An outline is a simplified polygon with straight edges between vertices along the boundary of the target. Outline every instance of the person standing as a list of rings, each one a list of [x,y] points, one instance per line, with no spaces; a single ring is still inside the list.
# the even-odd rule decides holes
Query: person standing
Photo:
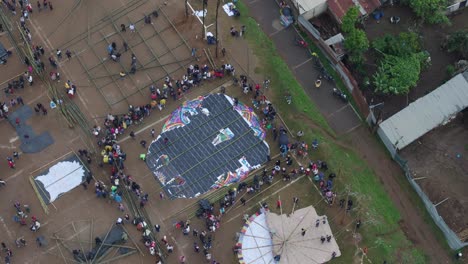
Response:
[[[181,264],[185,264],[186,262],[186,257],[185,256],[181,256],[180,255],[179,260]]]
[[[32,75],[29,75],[28,77],[28,81],[31,87],[33,84],[33,79]]]
[[[24,102],[21,96],[18,96],[16,99],[18,104],[24,105]]]
[[[153,129],[151,129],[151,137],[154,138],[155,134],[155,130]]]
[[[48,3],[50,11],[54,10],[53,9],[52,3],[50,1],[49,4]]]
[[[8,165],[11,169],[15,169],[15,164],[13,160],[11,159],[8,160]]]
[[[69,60],[70,60],[72,56],[71,51],[67,49],[66,51],[66,55]]]
[[[134,33],[136,29],[135,30],[135,26],[132,22],[131,24],[130,22],[129,27],[130,32]]]

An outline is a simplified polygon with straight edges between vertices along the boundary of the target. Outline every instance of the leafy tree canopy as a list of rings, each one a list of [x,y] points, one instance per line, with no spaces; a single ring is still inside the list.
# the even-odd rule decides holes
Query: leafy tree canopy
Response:
[[[421,46],[419,38],[417,34],[412,32],[403,32],[396,36],[388,34],[382,37],[375,39],[372,43],[372,47],[382,53],[389,55],[400,56],[400,57],[404,56],[408,56],[412,54],[412,53],[416,53],[421,51]]]
[[[363,53],[364,52],[369,48],[369,41],[364,31],[359,29],[354,29],[356,30],[353,30],[349,33],[344,41],[344,46],[347,51],[351,54]]]
[[[406,57],[402,57],[391,55],[385,55],[380,67],[373,77],[373,81],[376,91],[386,94],[402,95],[408,93],[410,89],[416,86],[421,70],[421,65],[427,58],[427,54],[421,52],[419,53],[415,53]]]
[[[423,19],[427,22],[431,24],[449,24],[450,22],[448,18],[445,13],[445,10],[448,5],[448,0],[406,0],[405,2],[410,6],[417,16]]]
[[[462,57],[467,58],[468,58],[468,30],[460,30],[451,34],[447,42],[447,51],[451,52],[455,52],[459,53]]]
[[[342,20],[342,27],[341,25],[342,30],[344,33],[348,33],[352,32],[355,28],[356,24],[360,14],[358,7],[354,6],[349,9],[348,10]]]

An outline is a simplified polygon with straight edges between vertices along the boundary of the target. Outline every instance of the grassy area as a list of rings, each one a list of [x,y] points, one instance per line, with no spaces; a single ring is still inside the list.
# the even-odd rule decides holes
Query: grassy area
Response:
[[[293,74],[283,60],[277,54],[276,49],[271,41],[258,26],[256,21],[248,16],[249,11],[243,3],[237,3],[242,15],[240,21],[250,29],[247,37],[257,56],[261,58],[263,74],[271,77],[271,89],[273,93],[273,99],[284,120],[291,129],[295,131],[301,130],[305,131],[305,140],[309,142],[316,137],[321,143],[318,151],[311,154],[312,158],[326,160],[331,168],[339,174],[335,189],[340,193],[346,193],[354,198],[357,209],[352,217],[359,218],[365,223],[362,228],[363,240],[359,246],[369,248],[368,257],[375,263],[381,263],[385,260],[390,263],[427,263],[424,253],[414,248],[412,244],[405,236],[398,223],[401,217],[398,211],[373,172],[356,153],[337,144],[323,133],[333,133],[326,121],[298,83]],[[333,262],[337,263],[353,263],[355,247],[342,241],[341,245],[344,255]],[[290,92],[294,100],[291,105],[286,104],[284,97],[285,92]]]

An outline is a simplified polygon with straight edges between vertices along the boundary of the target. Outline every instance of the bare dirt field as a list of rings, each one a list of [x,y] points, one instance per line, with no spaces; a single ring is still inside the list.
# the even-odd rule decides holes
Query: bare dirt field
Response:
[[[465,119],[461,115],[449,123],[430,132],[404,149],[401,154],[408,161],[408,165],[412,172],[414,178],[419,179],[418,183],[434,204],[440,203],[436,208],[445,221],[453,231],[459,235],[462,241],[467,239],[466,235],[468,224],[466,217],[468,210],[468,192],[466,188],[468,181],[466,176],[468,171],[468,139],[466,135],[468,131],[468,126]]]
[[[58,59],[62,80],[53,82],[60,90],[68,79],[77,86],[77,94],[73,99],[93,125],[101,125],[107,113],[122,114],[126,112],[129,104],[140,105],[149,103],[149,84],[161,85],[165,77],[181,78],[187,66],[198,59],[198,64],[207,63],[205,58],[192,58],[190,42],[197,50],[196,57],[202,57],[203,40],[198,36],[201,27],[193,16],[184,18],[183,3],[168,2],[150,3],[136,0],[116,2],[95,2],[83,1],[54,3],[54,10],[35,11],[27,25],[33,33],[32,45],[42,45],[46,51],[46,74],[54,69],[47,63],[47,56],[55,56],[55,49],[70,50],[73,58]],[[1,238],[14,252],[14,261],[20,263],[73,263],[73,256],[71,250],[81,248],[85,251],[91,246],[96,236],[105,236],[109,228],[122,213],[117,208],[117,203],[95,197],[92,186],[85,190],[80,186],[66,193],[47,208],[48,214],[43,210],[38,196],[31,186],[30,179],[37,171],[49,167],[66,155],[86,147],[83,137],[87,138],[91,135],[83,135],[77,126],[71,130],[58,110],[49,110],[48,116],[36,115],[26,122],[38,133],[48,131],[54,140],[53,144],[40,153],[21,155],[14,170],[5,169],[0,178],[8,184],[0,189],[3,202],[0,206],[0,231],[7,236]],[[128,154],[126,169],[152,198],[146,208],[152,222],[162,225],[161,235],[167,235],[175,246],[175,253],[168,256],[168,263],[175,263],[180,255],[184,255],[193,263],[201,263],[205,258],[200,254],[194,254],[191,242],[185,241],[180,233],[174,233],[173,223],[186,217],[180,213],[195,201],[191,200],[158,201],[160,186],[146,166],[138,158],[139,154],[145,152],[137,142],[143,139],[151,142],[150,129],[160,131],[168,114],[183,102],[212,91],[230,79],[212,81],[183,95],[181,99],[176,101],[169,99],[163,112],[156,110],[139,125],[129,128],[136,133],[136,142],[125,135],[118,141]],[[15,95],[0,94],[1,101],[8,101],[18,95],[22,96],[26,105],[33,107],[38,103],[49,105],[47,86],[37,79],[34,84],[18,90]],[[4,160],[14,152],[19,150],[20,140],[11,124],[2,119],[0,129],[5,136],[0,139],[0,158]],[[13,221],[15,200],[31,207],[29,217],[36,216],[43,225],[37,234]],[[141,248],[142,254],[137,253],[112,262],[119,263],[148,263],[154,260],[140,242],[141,235],[136,232],[133,226],[126,226],[132,240],[124,246]],[[3,89],[12,78],[26,71],[25,67],[14,52],[7,65],[3,65],[1,79]],[[90,168],[96,178],[107,182],[110,168],[97,166],[100,156],[94,156]],[[119,62],[111,62],[105,48],[114,41],[122,55]],[[118,78],[120,71],[129,72],[132,52],[137,58],[137,72],[122,79]],[[14,249],[14,240],[23,236],[29,244],[27,249]],[[158,9],[158,18],[153,17],[153,24],[143,24],[143,14],[149,14]],[[233,96],[242,96],[238,87],[227,86],[227,93]],[[47,244],[36,249],[35,238],[44,236]],[[2,41],[8,49],[12,49],[14,45],[2,34]],[[129,32],[128,23],[135,23],[136,33]],[[120,23],[127,26],[127,32],[120,32]],[[241,97],[246,103],[250,104],[250,97]],[[123,42],[128,43],[128,51],[124,51]],[[13,22],[20,17],[8,15]],[[120,256],[113,252],[107,259]],[[9,111],[15,111],[17,107],[12,107]],[[15,37],[16,25],[12,31]],[[272,151],[277,151],[277,147],[272,147]],[[222,58],[219,63],[228,59]],[[237,223],[234,229],[240,228]]]
[[[165,77],[181,78],[187,66],[195,60],[191,55],[191,50],[181,33],[190,33],[190,29],[179,31],[170,24],[184,13],[179,3],[172,3],[137,1],[105,2],[67,1],[54,3],[54,10],[35,10],[27,24],[33,35],[32,45],[42,45],[46,51],[46,57],[55,55],[55,49],[72,51],[72,59],[59,59],[59,70],[63,80],[55,83],[60,90],[66,80],[72,81],[77,87],[78,94],[74,100],[92,123],[101,125],[107,113],[122,114],[126,112],[129,104],[140,105],[149,103],[149,84],[161,85]],[[117,210],[117,205],[95,197],[92,186],[85,191],[81,186],[69,192],[47,207],[49,214],[45,213],[30,183],[30,179],[37,170],[47,168],[66,154],[86,147],[79,128],[69,129],[65,120],[58,111],[49,109],[48,116],[35,115],[26,122],[38,133],[48,131],[54,140],[53,144],[40,153],[20,155],[14,170],[7,167],[6,158],[19,149],[20,141],[13,127],[5,120],[0,121],[0,129],[4,136],[0,139],[1,157],[4,161],[1,179],[7,182],[0,191],[3,202],[0,206],[0,230],[3,235],[0,240],[14,250],[14,263],[73,263],[71,250],[82,246],[86,250],[93,244],[95,235],[104,237],[109,228],[122,213]],[[7,37],[6,33],[1,33],[0,39],[7,49],[14,50],[6,65],[1,65],[1,101],[6,102],[21,95],[26,105],[33,107],[38,103],[48,106],[47,88],[36,76],[34,85],[17,90],[13,96],[2,92],[8,83],[26,70],[15,51],[14,46]],[[37,234],[29,231],[27,226],[21,226],[13,221],[15,200],[31,207],[29,217],[36,216],[43,225]],[[165,116],[182,102],[170,99],[164,112],[157,111],[134,129],[146,132],[144,137],[150,140],[148,123],[159,131]],[[139,240],[141,236],[133,226],[128,226],[129,236],[135,239],[143,254],[138,253],[112,262],[119,263],[147,263],[153,260]],[[122,53],[120,63],[109,61],[106,48],[111,42],[115,42]],[[140,163],[130,161],[128,166],[136,169],[130,170],[138,181],[148,175],[148,169]],[[215,81],[185,95],[182,100],[193,98],[206,93],[221,82]],[[137,73],[120,81],[119,71],[129,72],[131,52],[137,57]],[[89,167],[96,178],[107,182],[108,168],[102,169],[98,167],[96,158]],[[23,236],[28,243],[28,249],[16,249],[13,241]],[[149,14],[158,9],[158,18],[153,17],[153,24],[143,24],[143,14]],[[119,31],[122,24],[134,23],[137,29],[135,33]],[[42,235],[48,244],[36,249],[34,240]],[[136,153],[141,153],[141,146],[139,150],[128,147],[128,153],[138,161]],[[14,16],[7,14],[14,23],[12,27],[14,37],[19,15]],[[157,197],[159,186],[154,186],[152,196]],[[148,177],[148,184],[157,184],[153,177]],[[64,243],[52,238],[56,232]],[[124,52],[123,41],[128,43],[129,50]],[[130,240],[125,246],[136,247]],[[53,70],[47,63],[46,73]],[[18,107],[10,107],[11,113]],[[119,256],[112,253],[109,258]]]
[[[78,93],[74,100],[92,124],[101,125],[107,113],[122,114],[126,112],[129,104],[140,105],[149,103],[149,92],[148,87],[151,83],[162,84],[161,79],[167,75],[179,79],[185,72],[185,67],[194,61],[190,60],[191,47],[197,48],[197,56],[201,56],[199,64],[207,63],[201,48],[206,46],[200,38],[201,27],[193,16],[184,19],[183,1],[153,2],[132,0],[91,2],[83,1],[54,2],[54,11],[34,12],[29,25],[33,33],[33,43],[46,47],[47,56],[53,55],[55,49],[70,50],[73,55],[70,60],[64,59],[58,61],[63,80],[57,86],[63,88],[63,81],[70,80],[77,85]],[[0,194],[3,202],[0,206],[0,233],[7,236],[2,238],[12,249],[16,238],[24,236],[29,244],[27,248],[14,249],[14,263],[72,263],[71,248],[81,247],[93,241],[93,236],[103,236],[121,213],[117,208],[117,204],[96,198],[91,186],[87,191],[79,187],[65,194],[47,208],[50,214],[46,215],[29,181],[29,177],[37,170],[49,166],[51,162],[70,152],[86,147],[81,137],[85,137],[78,128],[69,129],[63,117],[56,110],[49,110],[48,116],[36,115],[27,122],[38,132],[49,131],[56,142],[40,153],[22,155],[15,170],[8,169],[5,161],[1,177],[8,184],[0,189]],[[193,217],[195,200],[159,200],[161,187],[147,167],[138,157],[145,151],[138,143],[142,139],[151,142],[150,129],[160,131],[167,116],[184,101],[212,91],[231,78],[212,81],[185,94],[179,101],[169,99],[166,107],[163,111],[156,110],[138,126],[132,126],[118,141],[127,154],[126,173],[132,176],[149,195],[150,199],[145,207],[152,224],[161,224],[161,232],[155,235],[159,239],[166,234],[176,251],[168,256],[167,263],[177,263],[179,255],[186,255],[189,263],[204,263],[203,254],[193,252],[193,238],[183,236],[181,231],[174,228],[175,222]],[[306,177],[289,185],[280,181],[275,188],[269,189],[260,195],[249,197],[248,208],[236,206],[226,216],[227,220],[215,235],[213,257],[222,263],[233,263],[235,259],[231,252],[235,235],[242,226],[242,215],[256,210],[258,202],[265,199],[272,205],[280,195],[284,201],[286,211],[291,211],[291,198],[299,192],[301,201],[315,204],[319,213],[326,212],[340,241],[340,246],[354,247],[352,228],[353,219],[337,206],[328,208],[318,196],[313,184]],[[220,57],[218,63],[229,62],[235,66],[238,74],[252,74],[257,69],[245,65],[256,65],[252,50],[248,49],[245,41],[230,38],[228,30],[232,24],[241,26],[230,18],[222,22],[222,32],[220,38],[228,51],[226,57]],[[15,212],[13,201],[29,204],[32,209],[30,216],[35,215],[42,221],[42,227],[36,234],[14,222],[12,218]],[[4,160],[19,148],[19,140],[12,126],[5,121],[0,121],[0,130],[4,136],[0,140],[0,159]],[[48,104],[46,85],[37,82],[18,91],[28,105],[33,106],[38,102]],[[125,226],[144,254],[135,254],[113,262],[120,263],[153,263],[154,259],[140,241],[141,235],[130,225]],[[1,82],[23,72],[25,68],[14,54],[7,67],[2,66]],[[101,159],[97,154],[90,166],[96,178],[108,182],[109,167],[99,168],[96,163]],[[111,42],[115,42],[122,55],[120,62],[109,61],[106,48]],[[136,54],[138,69],[136,74],[119,79],[119,71],[129,71],[131,53]],[[227,86],[227,94],[237,96],[245,103],[250,104],[250,95],[243,97],[239,87]],[[154,10],[159,10],[159,18],[153,18],[153,24],[143,24],[142,18]],[[120,24],[136,24],[137,32],[119,32]],[[39,236],[44,236],[49,244],[37,249],[34,240]],[[202,231],[205,227],[203,222],[194,217],[192,226]],[[61,246],[52,238],[55,232],[61,235],[65,242]],[[136,135],[135,141],[128,137],[128,131],[134,131]],[[127,42],[130,48],[127,52],[123,52],[123,41]],[[271,145],[273,154],[279,152],[276,144]],[[2,93],[0,101],[6,101],[11,98]],[[174,29],[169,20],[177,27],[181,35]],[[0,39],[4,43],[8,43],[3,34]],[[133,240],[125,245],[133,247]],[[210,0],[209,10],[215,5]],[[259,81],[265,76],[255,76]],[[4,80],[3,72],[9,72]]]

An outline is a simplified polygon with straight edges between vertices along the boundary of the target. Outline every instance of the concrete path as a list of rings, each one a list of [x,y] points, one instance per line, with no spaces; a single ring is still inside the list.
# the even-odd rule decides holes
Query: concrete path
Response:
[[[252,16],[264,31],[271,39],[277,48],[278,53],[284,60],[295,75],[298,81],[312,100],[317,106],[328,122],[331,128],[339,135],[345,134],[359,127],[362,123],[360,118],[354,110],[351,104],[345,104],[332,95],[332,90],[335,84],[331,83],[326,80],[322,80],[322,84],[320,88],[316,88],[314,84],[320,72],[315,67],[310,52],[306,49],[295,45],[295,39],[299,36],[293,27],[285,28],[279,23],[279,8],[276,1],[266,0],[248,0],[246,5],[250,8]]]

